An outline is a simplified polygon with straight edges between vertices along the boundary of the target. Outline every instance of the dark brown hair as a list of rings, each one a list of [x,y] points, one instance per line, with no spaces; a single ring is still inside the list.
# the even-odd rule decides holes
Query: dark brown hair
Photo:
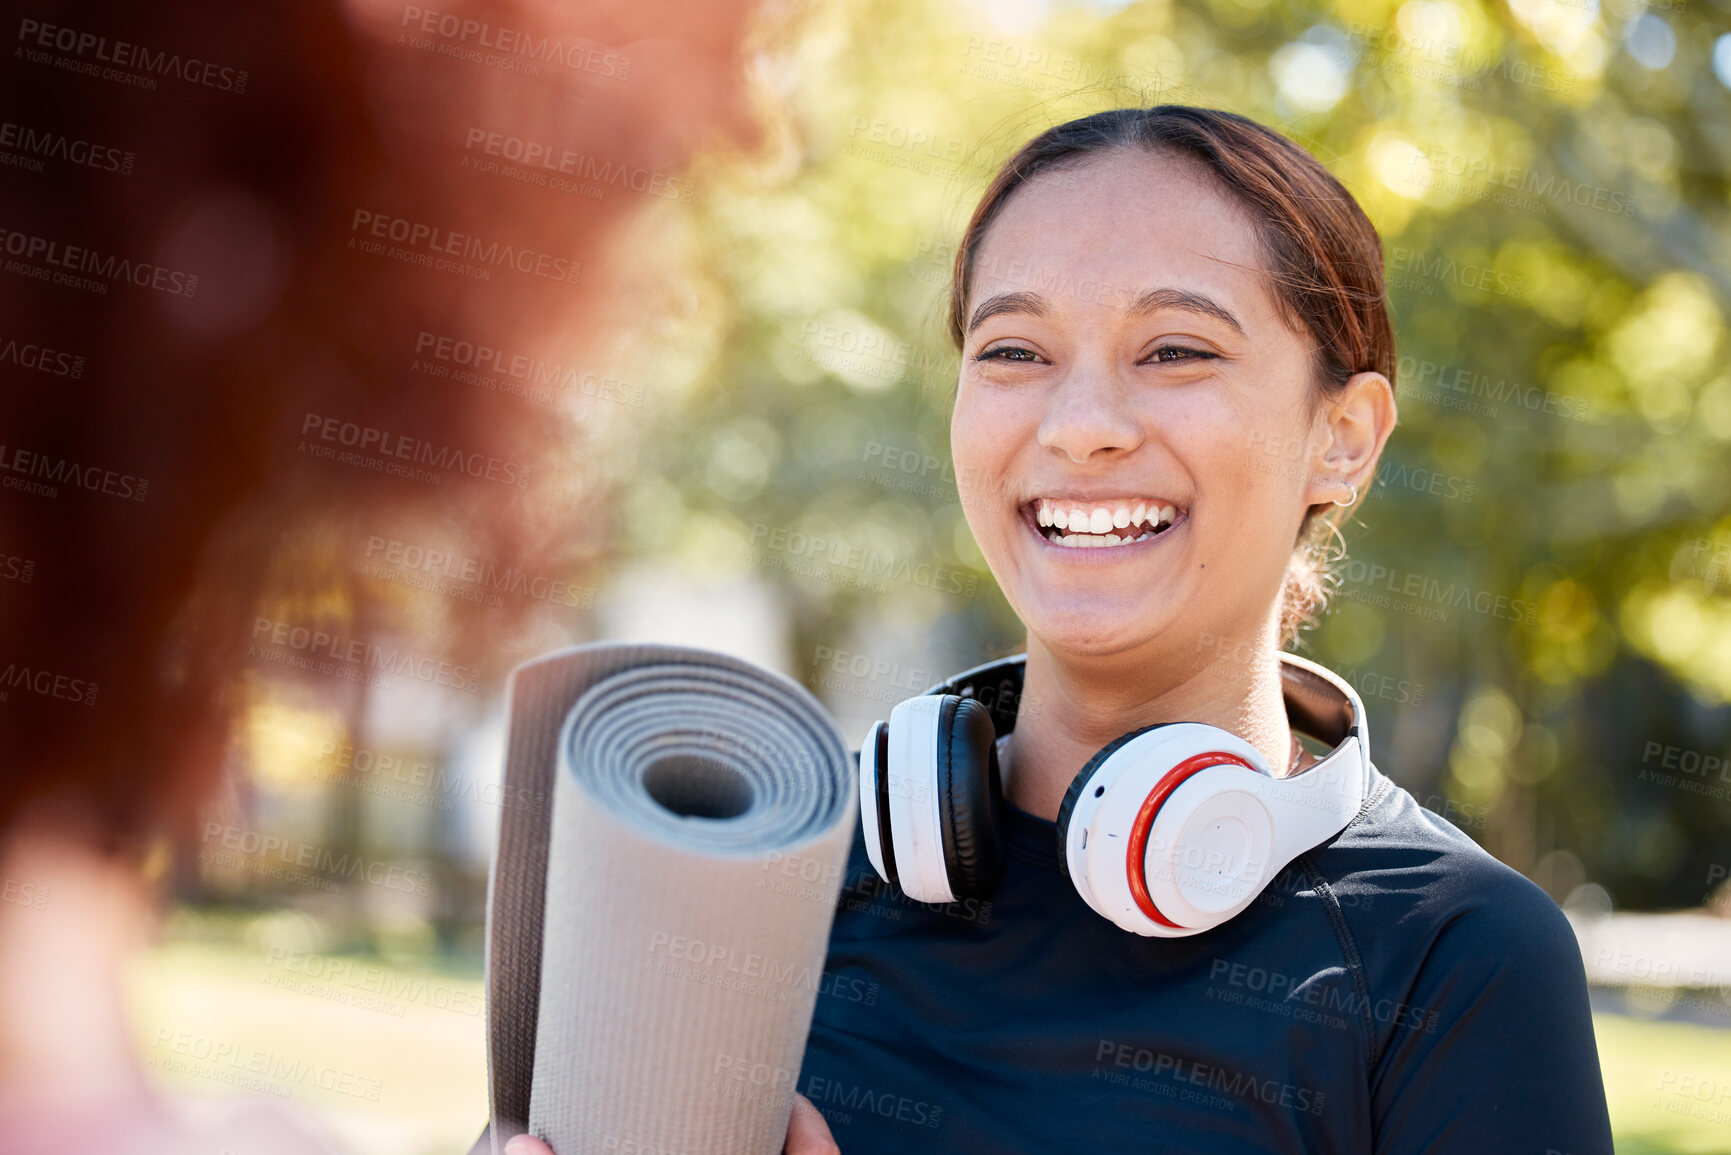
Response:
[[[1385,294],[1381,243],[1376,230],[1352,196],[1322,164],[1291,140],[1242,116],[1223,111],[1179,105],[1109,110],[1058,125],[1031,139],[1001,167],[984,192],[957,247],[948,311],[948,328],[958,349],[965,337],[966,304],[976,257],[985,233],[1014,192],[1041,174],[1065,170],[1112,149],[1134,149],[1177,154],[1203,163],[1260,226],[1260,240],[1277,299],[1290,325],[1314,340],[1317,398],[1336,392],[1356,372],[1375,371],[1394,382],[1397,361]],[[1345,507],[1317,504],[1306,512],[1288,571],[1282,606],[1282,638],[1289,642],[1324,607],[1327,589],[1327,543],[1337,532]]]

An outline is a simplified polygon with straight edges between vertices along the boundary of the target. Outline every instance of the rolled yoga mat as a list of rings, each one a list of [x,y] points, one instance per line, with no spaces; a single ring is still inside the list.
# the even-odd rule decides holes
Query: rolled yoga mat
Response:
[[[547,1140],[559,1155],[776,1155],[781,1151],[855,821],[853,763],[834,721],[813,695],[786,677],[714,651],[666,645],[597,643],[563,650],[520,666],[512,673],[500,837],[489,882],[487,975],[491,1126],[476,1150],[500,1153],[507,1138],[526,1130]]]

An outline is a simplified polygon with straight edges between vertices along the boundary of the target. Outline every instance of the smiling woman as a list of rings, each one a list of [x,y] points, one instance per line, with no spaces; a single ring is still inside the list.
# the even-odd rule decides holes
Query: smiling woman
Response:
[[[862,827],[826,968],[869,983],[871,1006],[821,998],[799,1087],[828,1118],[842,1149],[1006,1152],[1146,1148],[1194,1151],[1610,1151],[1610,1137],[1580,957],[1568,924],[1544,893],[1427,811],[1369,762],[1363,705],[1325,670],[1279,653],[1320,605],[1319,547],[1370,480],[1395,423],[1394,354],[1376,231],[1347,191],[1312,156],[1276,133],[1227,112],[1165,105],[1104,113],[1053,128],[1023,147],[991,182],[958,247],[949,321],[963,357],[950,434],[963,508],[983,556],[1027,631],[1026,655],[962,673],[874,727],[862,753]],[[1298,742],[1301,729],[1335,748],[1319,759]]]

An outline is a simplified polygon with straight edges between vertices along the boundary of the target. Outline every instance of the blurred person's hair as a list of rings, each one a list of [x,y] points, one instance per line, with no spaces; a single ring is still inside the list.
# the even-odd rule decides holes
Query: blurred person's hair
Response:
[[[581,571],[588,494],[573,478],[582,414],[413,369],[417,333],[460,337],[505,349],[533,348],[550,333],[565,341],[600,295],[602,242],[619,217],[648,202],[634,179],[586,196],[564,195],[466,166],[476,130],[494,131],[631,171],[668,172],[705,142],[749,143],[752,133],[738,60],[748,3],[593,0],[561,5],[515,0],[463,5],[461,22],[410,6],[324,0],[42,3],[11,20],[20,45],[45,55],[12,61],[0,83],[4,119],[44,140],[78,141],[132,155],[123,173],[49,157],[39,170],[0,166],[7,207],[0,262],[98,264],[77,274],[107,284],[106,293],[48,282],[9,266],[0,277],[0,340],[82,356],[78,377],[0,364],[0,555],[0,691],[0,839],[26,814],[65,814],[107,853],[138,853],[161,833],[184,832],[224,762],[232,717],[258,664],[247,657],[254,623],[264,617],[364,641],[386,627],[412,638],[416,652],[496,675],[531,598],[439,598],[435,620],[385,612],[394,595],[357,574],[356,557],[380,526],[415,518],[458,533],[473,555],[528,570]],[[363,211],[585,264],[575,286],[494,263],[485,281],[353,249]],[[434,485],[301,452],[313,416],[339,419],[335,450],[354,449],[348,430],[378,430],[530,467],[526,487],[446,471]],[[159,291],[100,271],[111,256],[141,267],[198,276],[194,293]],[[105,59],[129,51],[132,74],[156,77],[154,90],[82,74],[99,37]],[[493,49],[479,50],[474,27],[492,28]],[[389,227],[387,244],[418,252]]]
[[[1314,403],[1338,393],[1356,372],[1377,371],[1394,383],[1397,357],[1385,293],[1382,248],[1378,233],[1354,198],[1320,161],[1286,137],[1236,113],[1181,105],[1106,110],[1049,128],[1026,143],[1002,165],[983,193],[956,249],[947,316],[949,333],[958,350],[964,342],[967,298],[977,252],[987,230],[1016,191],[1043,173],[1067,170],[1105,152],[1127,149],[1180,155],[1202,163],[1259,227],[1259,239],[1277,303],[1294,329],[1314,343]],[[1306,511],[1287,571],[1281,606],[1281,640],[1291,643],[1327,603],[1329,544],[1337,539],[1347,506],[1313,505]]]

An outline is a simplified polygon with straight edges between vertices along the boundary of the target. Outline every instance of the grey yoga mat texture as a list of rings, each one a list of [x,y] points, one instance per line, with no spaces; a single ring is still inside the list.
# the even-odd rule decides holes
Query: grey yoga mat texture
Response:
[[[781,1151],[855,821],[853,763],[834,721],[814,696],[787,677],[718,652],[672,645],[595,643],[556,652],[518,667],[511,675],[501,828],[489,882],[486,973],[491,1121],[477,1151],[500,1153],[507,1139],[526,1130],[547,1139],[558,1155],[775,1155]]]

